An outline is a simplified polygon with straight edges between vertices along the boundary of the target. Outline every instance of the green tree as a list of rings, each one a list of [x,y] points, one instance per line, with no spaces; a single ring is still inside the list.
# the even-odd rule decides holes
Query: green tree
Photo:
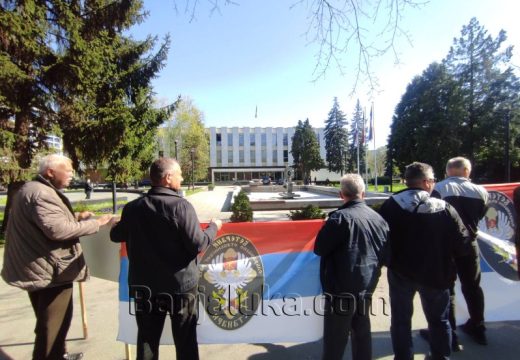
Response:
[[[318,170],[326,166],[325,165],[320,155],[318,141],[308,119],[304,121],[299,120],[292,139],[291,153],[293,157],[294,163],[293,167],[298,171],[298,175],[303,179],[310,178],[310,171]]]
[[[326,121],[325,122],[325,142],[326,160],[329,171],[343,173],[346,165],[347,149],[348,144],[347,139],[348,134],[345,127],[347,123],[346,117],[339,107],[337,97],[334,97],[333,106],[329,113]]]
[[[416,76],[409,85],[396,108],[392,122],[387,151],[387,159],[391,159],[403,174],[405,166],[414,161],[421,161],[431,164],[435,171],[436,176],[441,177],[444,173],[445,164],[448,159],[458,154],[463,134],[460,133],[460,126],[464,113],[462,98],[459,87],[444,65],[433,62],[420,76]]]
[[[163,128],[159,137],[160,146],[164,153],[172,157],[175,157],[175,140],[177,143],[178,159],[180,163],[184,178],[186,183],[191,183],[192,162],[192,157],[191,150],[194,149],[194,180],[197,181],[206,179],[208,175],[209,159],[209,135],[205,127],[203,113],[198,109],[190,98],[185,97],[180,100],[167,127]]]
[[[512,54],[512,46],[503,47],[507,38],[505,30],[501,30],[496,38],[488,34],[484,27],[480,25],[476,18],[472,18],[468,25],[463,26],[460,37],[456,38],[444,62],[459,84],[463,98],[465,112],[459,133],[463,134],[460,154],[474,160],[475,166],[475,176],[494,181],[503,180],[505,138],[506,132],[506,116],[511,116],[513,144],[518,141],[518,114],[520,85],[510,65]],[[513,156],[514,163],[518,164],[518,154],[514,151]]]
[[[348,156],[347,171],[352,172],[356,172],[361,174],[365,173],[366,156],[365,135],[365,129],[366,125],[365,120],[365,116],[359,100],[358,98],[352,117],[351,126],[349,133],[349,141],[350,145],[348,149]],[[358,155],[359,157],[359,169],[358,166]]]

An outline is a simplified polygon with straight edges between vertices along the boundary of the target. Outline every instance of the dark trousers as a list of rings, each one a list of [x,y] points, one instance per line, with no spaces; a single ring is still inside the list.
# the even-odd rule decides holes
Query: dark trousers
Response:
[[[427,320],[430,337],[430,346],[431,354],[433,359],[449,359],[451,351],[451,329],[448,318],[450,298],[448,289],[438,289],[422,286],[388,269],[388,278],[390,291],[391,313],[391,334],[395,360],[413,360],[413,346],[411,330],[411,323],[413,312],[413,299],[417,291],[420,295],[423,311]]]
[[[324,334],[323,339],[323,352],[322,359],[331,360],[342,359],[350,334],[352,337],[352,360],[372,360],[371,331],[370,319],[369,316],[371,299],[357,299],[352,296],[334,296],[329,294],[325,294]]]
[[[165,321],[166,315],[170,315],[173,336],[176,349],[176,358],[180,360],[194,360],[199,359],[196,329],[197,321],[197,287],[185,292],[186,293],[152,297],[150,302],[151,308],[143,308],[135,313],[138,330],[137,347],[137,360],[154,360],[159,359],[159,344]]]
[[[455,259],[457,274],[461,283],[461,289],[466,302],[471,323],[476,326],[482,325],[484,322],[484,295],[481,287],[480,286],[481,275],[479,251],[477,242],[475,240],[472,244],[472,250],[470,254]],[[455,283],[450,290],[452,296],[450,303],[450,323],[453,329],[456,329],[455,310]]]
[[[32,306],[36,316],[35,336],[35,343],[33,351],[33,359],[36,360],[44,359],[48,360],[61,359],[66,352],[65,340],[71,323],[73,311],[72,292],[73,288],[72,283],[68,284],[34,291],[28,293]]]

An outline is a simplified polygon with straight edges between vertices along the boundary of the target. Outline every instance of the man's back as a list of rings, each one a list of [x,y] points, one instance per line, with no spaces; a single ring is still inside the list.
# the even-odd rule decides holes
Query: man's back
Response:
[[[172,190],[159,187],[151,189],[148,194],[127,204],[124,209],[120,223],[112,230],[111,235],[112,240],[118,242],[124,241],[127,245],[127,250],[130,263],[129,270],[129,285],[148,285],[153,292],[181,292],[191,288],[196,285],[198,278],[198,271],[195,260],[198,253],[206,248],[216,233],[216,226],[212,226],[203,233],[192,205]]]
[[[472,183],[467,179],[463,177],[458,177],[452,176],[436,184],[432,196],[445,200],[456,209],[463,222],[470,232],[474,239],[478,228],[478,222],[485,214],[488,197],[487,191],[481,186]]]
[[[418,189],[406,189],[394,195],[383,204],[380,213],[390,226],[390,247],[391,251],[389,263],[389,267],[404,276],[421,284],[436,288],[447,288],[453,275],[452,262],[453,257],[465,252],[465,237],[467,233],[460,219],[453,208],[444,201],[430,197],[428,192]]]

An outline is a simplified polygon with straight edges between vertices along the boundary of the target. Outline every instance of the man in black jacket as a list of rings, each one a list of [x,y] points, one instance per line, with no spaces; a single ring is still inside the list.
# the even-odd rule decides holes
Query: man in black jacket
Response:
[[[135,302],[135,312],[138,329],[137,350],[137,359],[158,359],[160,339],[164,325],[166,313],[170,314],[177,359],[198,359],[198,348],[196,331],[197,317],[197,292],[199,273],[196,256],[209,245],[222,225],[221,220],[212,220],[206,229],[202,231],[193,206],[178,194],[183,179],[179,164],[171,158],[160,158],[153,163],[150,169],[152,187],[146,195],[127,204],[123,210],[121,220],[111,231],[111,239],[115,242],[126,242],[129,264],[128,282],[131,296]]]
[[[477,240],[478,222],[483,218],[487,210],[488,192],[481,186],[473,184],[469,179],[471,171],[471,164],[468,159],[461,157],[451,158],[447,163],[446,168],[447,178],[435,185],[432,196],[443,199],[455,208],[460,216],[471,235],[471,243],[470,252],[465,256],[456,258],[455,262],[458,276],[460,280],[462,292],[466,301],[470,318],[461,328],[467,333],[478,343],[482,345],[487,345],[487,338],[485,334],[484,317],[484,295],[480,283],[481,276],[479,250]],[[456,324],[455,319],[455,305],[454,282],[451,289],[450,322],[455,335]]]
[[[406,167],[405,178],[408,188],[395,194],[382,205],[380,213],[390,226],[389,244],[391,249],[390,254],[388,276],[391,307],[391,332],[393,348],[396,360],[413,360],[413,345],[411,333],[411,320],[413,312],[413,298],[416,292],[420,294],[423,310],[428,323],[430,338],[431,359],[449,359],[451,352],[451,330],[448,318],[450,297],[449,289],[454,277],[453,258],[467,254],[469,243],[469,234],[455,209],[443,200],[430,197],[435,183],[433,171],[430,165],[416,162]]]
[[[340,195],[344,202],[343,206],[331,213],[316,238],[314,252],[321,257],[320,276],[325,298],[325,309],[323,347],[323,359],[342,359],[351,332],[352,334],[352,350],[353,360],[372,360],[370,320],[369,316],[371,297],[380,276],[382,263],[385,256],[388,226],[381,216],[367,206],[363,200],[365,187],[362,178],[356,174],[348,174],[342,177]]]

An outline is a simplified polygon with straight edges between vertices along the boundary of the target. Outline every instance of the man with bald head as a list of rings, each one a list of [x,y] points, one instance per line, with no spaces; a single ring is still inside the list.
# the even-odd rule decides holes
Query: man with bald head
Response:
[[[457,211],[471,235],[471,251],[466,255],[455,259],[457,274],[461,283],[462,292],[466,302],[470,318],[462,327],[463,331],[467,333],[479,344],[487,345],[484,322],[484,295],[480,283],[481,276],[479,250],[477,240],[478,222],[484,217],[487,208],[488,194],[483,187],[472,183],[469,178],[472,169],[470,161],[463,157],[455,157],[448,161],[446,167],[447,178],[435,185],[432,196],[442,199],[452,205]],[[456,327],[455,318],[454,283],[451,288],[450,323],[454,331]],[[458,348],[458,342],[453,347]]]
[[[137,359],[159,359],[159,344],[167,312],[170,315],[173,335],[176,348],[177,359],[199,359],[196,329],[197,319],[197,297],[199,272],[196,261],[197,255],[209,245],[222,225],[221,220],[212,220],[206,229],[202,231],[193,206],[178,194],[183,180],[180,166],[174,159],[162,157],[151,164],[150,173],[152,187],[146,195],[129,203],[124,207],[121,220],[111,231],[111,239],[115,242],[126,242],[129,264],[128,282],[131,296],[135,304],[135,313],[138,330],[137,347]]]
[[[67,354],[65,340],[71,323],[73,311],[72,290],[74,281],[85,281],[88,277],[88,270],[83,255],[79,237],[98,232],[99,228],[110,221],[113,215],[104,215],[97,219],[91,218],[93,214],[89,212],[75,214],[69,201],[60,191],[69,185],[73,174],[72,162],[69,158],[55,154],[42,157],[39,166],[39,173],[34,181],[27,182],[14,197],[13,204],[8,222],[6,234],[6,244],[2,274],[3,279],[11,285],[27,290],[36,318],[33,359],[81,359],[83,353]]]

